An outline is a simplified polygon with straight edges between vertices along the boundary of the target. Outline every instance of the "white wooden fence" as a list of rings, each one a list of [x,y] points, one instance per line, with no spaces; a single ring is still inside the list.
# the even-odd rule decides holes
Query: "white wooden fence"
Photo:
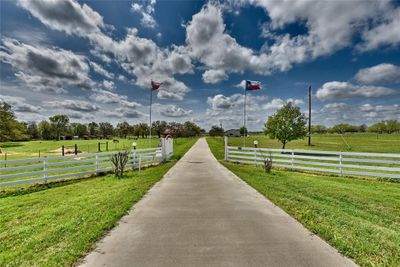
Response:
[[[227,138],[225,140],[225,161],[259,165],[263,165],[265,160],[272,158],[272,166],[280,167],[290,169],[306,170],[323,172],[336,173],[340,176],[347,175],[354,175],[378,177],[393,178],[400,178],[400,154],[392,153],[374,153],[352,152],[321,151],[315,150],[268,149],[264,148],[239,147],[229,146]]]
[[[77,177],[82,177],[86,175],[96,174],[113,171],[114,169],[111,159],[113,155],[122,151],[113,151],[111,152],[92,153],[64,156],[35,158],[8,160],[0,160],[0,187],[11,186],[28,183],[33,183],[46,182],[59,179]],[[168,160],[173,153],[173,139],[162,139],[162,146],[158,147],[139,149],[128,150],[129,161],[125,168],[138,168],[140,173],[140,167]]]

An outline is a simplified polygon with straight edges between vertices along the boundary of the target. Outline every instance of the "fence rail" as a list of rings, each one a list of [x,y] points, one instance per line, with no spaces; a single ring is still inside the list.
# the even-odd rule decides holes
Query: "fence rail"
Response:
[[[33,183],[46,182],[63,178],[80,177],[93,174],[97,174],[114,170],[113,165],[110,158],[115,154],[123,151],[114,151],[110,152],[91,153],[65,156],[63,156],[9,160],[0,160],[0,166],[5,166],[0,168],[0,187],[17,185],[29,183]],[[142,166],[149,165],[167,160],[173,153],[173,142],[171,138],[168,140],[163,140],[161,147],[127,150],[122,150],[128,152],[129,160],[125,167],[129,168],[136,168],[140,170]]]
[[[289,169],[309,170],[313,171],[335,173],[340,176],[347,175],[354,175],[391,178],[400,178],[400,154],[390,153],[374,153],[352,152],[323,151],[313,150],[268,149],[264,148],[238,147],[228,146],[226,139],[225,144],[225,159],[226,161],[257,165],[261,166],[266,159],[272,158],[272,166],[281,167]]]

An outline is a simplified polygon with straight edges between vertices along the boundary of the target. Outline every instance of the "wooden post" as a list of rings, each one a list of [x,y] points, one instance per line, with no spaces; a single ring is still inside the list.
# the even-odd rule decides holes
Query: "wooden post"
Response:
[[[62,146],[62,156],[66,155],[65,154],[65,148],[63,144]]]
[[[96,155],[95,158],[95,166],[96,174],[98,174],[99,163],[98,162],[98,155]]]
[[[77,143],[76,145],[75,143],[74,148],[74,154],[77,155],[78,153]]]
[[[100,148],[101,145],[99,141],[98,144],[98,152],[101,152],[101,146]]]
[[[108,140],[106,143],[106,151],[108,151]]]
[[[43,161],[43,173],[45,182],[47,183],[47,163],[45,158]]]
[[[311,87],[310,85],[308,90],[309,104],[309,112],[308,116],[309,114],[308,123],[308,146],[312,145],[311,144]]]
[[[225,161],[228,161],[228,137],[226,136],[225,135],[224,140],[225,155]]]
[[[294,150],[292,150],[291,153],[291,161],[292,171],[294,168]]]

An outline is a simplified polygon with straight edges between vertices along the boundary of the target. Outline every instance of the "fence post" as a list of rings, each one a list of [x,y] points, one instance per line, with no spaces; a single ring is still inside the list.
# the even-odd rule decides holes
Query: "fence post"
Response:
[[[98,152],[101,152],[101,146],[100,148],[101,145],[99,141],[98,144]]]
[[[4,166],[6,169],[7,166],[7,162],[6,164],[7,158],[7,152],[5,152],[4,158],[5,162]]]
[[[47,163],[45,158],[43,161],[43,174],[45,183],[47,183]]]
[[[134,146],[133,153],[132,168],[132,170],[134,170],[136,162],[136,146]]]
[[[258,141],[256,140],[254,140],[254,161],[256,167],[257,165],[257,155]]]
[[[76,145],[75,143],[74,148],[74,154],[77,155],[78,153],[77,143]]]
[[[62,148],[62,156],[66,155],[65,154],[65,148],[63,144],[61,148]]]
[[[110,151],[108,149],[108,140],[106,143],[106,151]]]
[[[228,152],[228,136],[225,136],[224,139],[225,156],[225,161],[228,161],[229,157]]]
[[[162,150],[162,161],[165,162],[167,161],[167,157],[166,144],[166,140],[165,138],[161,138]]]
[[[342,152],[340,152],[339,155],[339,175],[340,177],[343,176],[342,160],[343,159],[342,154]]]
[[[96,155],[95,158],[95,169],[97,175],[98,173],[99,164],[98,161],[98,155]]]
[[[139,154],[139,162],[138,165],[139,163],[138,169],[138,173],[140,177],[141,173],[141,157]]]
[[[291,161],[292,171],[294,168],[294,150],[292,150],[291,153]]]

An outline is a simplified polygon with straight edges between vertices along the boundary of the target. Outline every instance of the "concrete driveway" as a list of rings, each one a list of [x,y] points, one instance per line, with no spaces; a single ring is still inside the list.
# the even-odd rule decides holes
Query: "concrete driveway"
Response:
[[[138,202],[113,230],[97,244],[95,250],[85,257],[82,266],[334,266],[356,266],[352,261],[342,256],[333,248],[319,238],[308,231],[299,223],[220,164],[211,153],[205,139],[201,138],[187,153],[165,176],[161,181],[154,186],[142,200]]]

